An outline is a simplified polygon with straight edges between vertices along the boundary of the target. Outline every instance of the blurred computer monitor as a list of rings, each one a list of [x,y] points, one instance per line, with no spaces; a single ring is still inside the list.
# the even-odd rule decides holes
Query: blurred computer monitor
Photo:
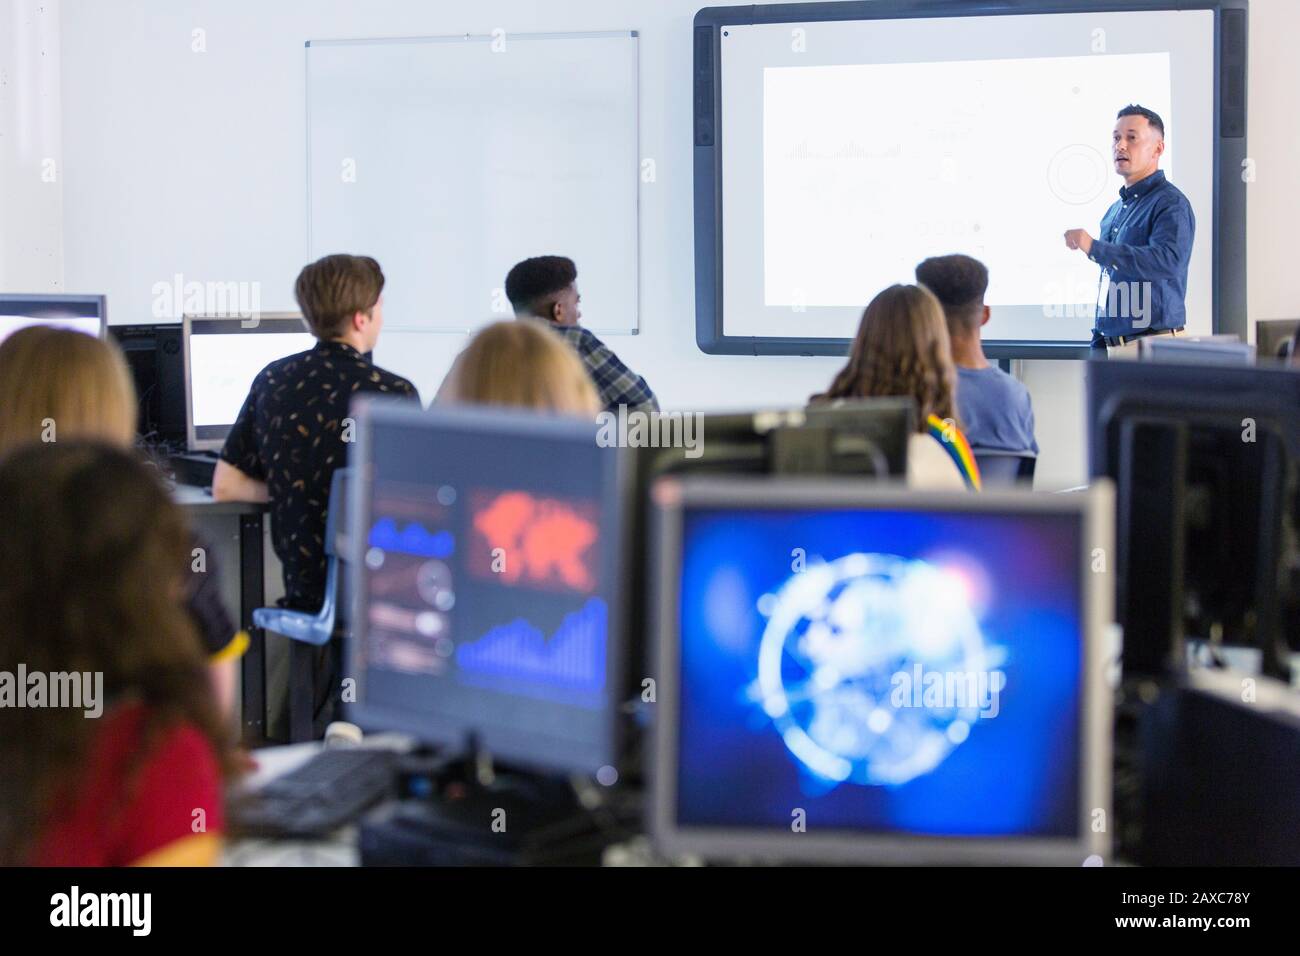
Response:
[[[254,378],[267,365],[275,360],[313,348],[316,342],[301,316],[295,313],[264,313],[258,318],[187,316],[183,318],[183,344],[185,372],[187,445],[193,451],[215,451],[221,448],[248,394]]]
[[[772,409],[703,415],[697,450],[680,447],[639,447],[634,455],[632,541],[644,541],[648,538],[650,506],[648,491],[654,480],[669,475],[781,475],[813,477],[848,475],[880,480],[901,479],[906,475],[909,439],[916,430],[917,409],[913,399],[891,397],[840,401],[801,408]],[[634,691],[645,669],[650,641],[646,628],[650,599],[646,548],[640,547],[633,553],[630,691]]]
[[[505,763],[544,770],[594,772],[618,766],[626,610],[627,451],[598,444],[596,423],[514,411],[475,409],[415,409],[360,402],[352,522],[355,550],[352,670],[359,686],[348,717],[367,729],[396,730],[450,748],[482,748]]]
[[[108,333],[123,351],[132,375],[139,405],[137,432],[143,443],[181,450],[187,441],[186,422],[185,379],[181,322],[108,326]]]
[[[1140,837],[1134,849],[1135,862],[1144,866],[1300,866],[1300,793],[1296,768],[1300,766],[1300,690],[1280,681],[1229,670],[1198,670],[1176,685],[1163,688],[1139,717],[1139,742],[1141,757]]]
[[[1111,519],[1108,486],[1071,496],[1037,496],[1028,492],[930,494],[845,480],[711,479],[660,480],[651,492],[656,506],[655,564],[658,701],[655,726],[652,830],[660,848],[671,855],[853,863],[1080,863],[1109,851],[1110,767],[1110,707],[1102,657],[1102,631],[1111,618],[1106,571],[1097,569],[1096,554],[1109,552]]]
[[[1300,413],[1300,372],[1282,368],[1091,362],[1087,372],[1090,474],[1110,478],[1117,484],[1117,618],[1125,629],[1124,666],[1126,674],[1169,674],[1186,666],[1185,639],[1259,648],[1266,672],[1284,673],[1287,643],[1300,641]]]
[[[652,479],[668,474],[850,474],[880,478],[900,478],[906,475],[908,442],[916,427],[916,406],[911,398],[876,398],[839,401],[806,407],[703,414],[695,447],[639,447],[637,458],[638,485],[642,493]]]
[[[1300,319],[1258,320],[1255,325],[1257,354],[1260,361],[1291,358],[1290,351],[1297,331],[1300,327]]]
[[[106,320],[106,297],[102,295],[30,294],[0,293],[0,342],[21,328],[31,325],[45,325],[69,328],[98,337],[103,337]]]
[[[1235,334],[1178,337],[1170,336],[1150,336],[1139,339],[1139,358],[1150,361],[1172,362],[1185,364],[1200,363],[1236,365],[1250,365],[1255,363],[1255,346],[1241,341]]]

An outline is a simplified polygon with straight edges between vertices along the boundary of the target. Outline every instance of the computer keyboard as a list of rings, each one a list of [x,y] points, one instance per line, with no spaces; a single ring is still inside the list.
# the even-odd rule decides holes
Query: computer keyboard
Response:
[[[302,837],[322,836],[356,820],[365,810],[393,791],[398,753],[377,749],[352,748],[322,751],[297,769],[273,780],[232,805],[232,828],[236,834],[253,836]]]

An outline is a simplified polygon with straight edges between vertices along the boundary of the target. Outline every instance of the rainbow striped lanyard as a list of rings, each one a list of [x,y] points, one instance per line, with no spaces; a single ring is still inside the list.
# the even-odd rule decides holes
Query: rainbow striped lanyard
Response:
[[[946,421],[931,413],[927,419],[927,429],[930,435],[935,438],[955,462],[968,488],[977,491],[981,489],[981,480],[978,466],[970,446],[964,434],[952,423]]]

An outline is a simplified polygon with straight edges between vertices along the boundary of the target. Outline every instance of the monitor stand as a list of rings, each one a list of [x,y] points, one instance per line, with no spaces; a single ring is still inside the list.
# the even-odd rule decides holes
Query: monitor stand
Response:
[[[564,777],[499,770],[484,749],[474,746],[452,757],[418,754],[406,759],[399,768],[398,792],[406,796],[383,804],[361,821],[359,836],[360,856],[362,866],[567,865],[599,865],[605,847],[629,838],[630,826],[617,824],[609,807],[588,808],[579,798],[571,781]]]

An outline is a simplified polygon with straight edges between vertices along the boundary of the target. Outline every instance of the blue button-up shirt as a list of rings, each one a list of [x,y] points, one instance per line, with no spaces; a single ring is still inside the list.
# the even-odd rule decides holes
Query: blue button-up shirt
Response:
[[[1105,336],[1129,335],[1144,330],[1182,329],[1185,325],[1188,266],[1195,233],[1195,218],[1189,200],[1158,170],[1145,179],[1120,189],[1120,200],[1113,204],[1102,219],[1099,239],[1094,240],[1088,256],[1110,274],[1110,291],[1104,304],[1099,302],[1096,314],[1096,331]]]

